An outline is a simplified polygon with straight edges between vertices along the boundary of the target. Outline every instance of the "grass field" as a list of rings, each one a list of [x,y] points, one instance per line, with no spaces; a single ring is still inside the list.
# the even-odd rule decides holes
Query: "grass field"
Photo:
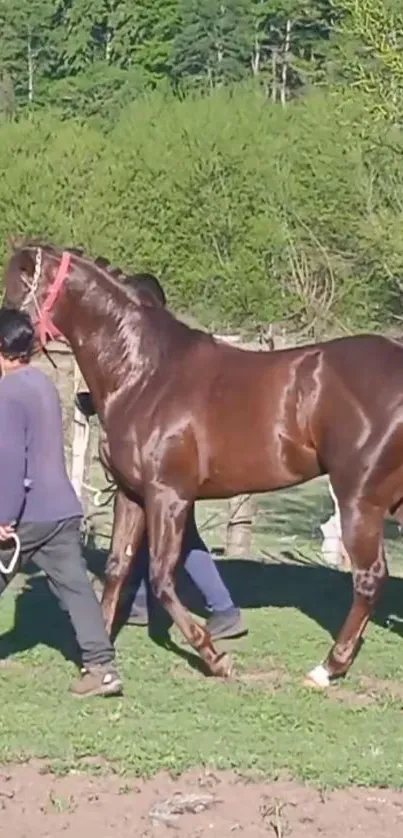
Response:
[[[387,547],[392,556],[393,575],[381,606],[366,635],[366,641],[348,679],[325,695],[309,692],[301,686],[304,671],[320,661],[343,618],[350,599],[350,577],[314,563],[321,542],[312,540],[327,512],[327,499],[320,484],[267,499],[255,540],[278,561],[219,560],[220,567],[245,615],[250,629],[249,636],[231,645],[238,676],[226,684],[202,675],[188,649],[174,644],[180,638],[172,631],[173,644],[152,640],[144,629],[124,628],[117,640],[117,650],[125,681],[124,699],[79,703],[68,695],[68,685],[76,670],[71,658],[75,649],[68,625],[40,575],[27,576],[4,595],[0,615],[0,703],[0,762],[21,761],[31,757],[42,758],[52,771],[63,772],[81,766],[94,773],[107,764],[116,772],[150,776],[163,768],[176,774],[192,766],[227,768],[273,777],[284,772],[324,787],[352,784],[403,786],[403,649],[399,616],[403,616],[403,580],[399,575],[399,542],[392,527]],[[308,557],[308,563],[289,563],[290,551]],[[210,545],[220,537],[218,532],[209,534]],[[210,511],[200,510],[200,520]]]

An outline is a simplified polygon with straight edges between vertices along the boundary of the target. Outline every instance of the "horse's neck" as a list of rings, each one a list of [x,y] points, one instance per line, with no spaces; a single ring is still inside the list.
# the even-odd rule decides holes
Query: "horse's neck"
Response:
[[[98,416],[103,417],[106,403],[110,389],[106,372],[99,362],[98,354],[95,350],[91,352],[91,341],[89,340],[82,344],[75,342],[73,338],[70,342],[74,356],[80,369],[82,375],[91,394]]]
[[[101,317],[99,311],[94,311],[91,303],[86,294],[69,294],[68,301],[60,306],[55,323],[70,344],[83,377],[91,393],[98,415],[102,418],[111,395],[115,395],[127,382],[129,377],[131,386],[136,388],[144,374],[144,363],[136,363],[141,339],[141,319],[136,320],[134,313],[130,331],[130,340],[128,336],[128,327],[122,330],[118,316],[104,307]]]

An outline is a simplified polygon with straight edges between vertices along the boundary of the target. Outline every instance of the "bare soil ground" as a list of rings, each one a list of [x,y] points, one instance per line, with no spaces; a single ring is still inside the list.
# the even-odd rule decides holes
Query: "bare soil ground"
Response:
[[[9,838],[45,838],[62,835],[66,838],[88,838],[91,830],[100,838],[124,837],[149,838],[175,834],[182,838],[204,838],[208,836],[224,838],[243,833],[248,838],[286,838],[339,838],[345,836],[372,838],[397,838],[403,831],[403,792],[383,789],[355,788],[324,792],[320,792],[297,782],[285,780],[267,783],[229,773],[192,772],[175,779],[163,774],[147,782],[109,775],[90,777],[85,774],[72,774],[61,778],[46,774],[40,764],[23,764],[2,768],[0,775],[0,803],[2,825]]]

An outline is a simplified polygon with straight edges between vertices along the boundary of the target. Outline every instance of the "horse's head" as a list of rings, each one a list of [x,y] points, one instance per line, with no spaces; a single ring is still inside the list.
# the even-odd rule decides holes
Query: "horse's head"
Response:
[[[35,296],[39,303],[46,293],[45,285],[51,280],[45,276],[45,268],[43,256],[43,247],[27,244],[13,247],[13,252],[6,265],[4,275],[5,305],[9,307],[24,309],[30,314],[34,313],[33,305]]]
[[[104,295],[109,304],[111,297],[116,296],[116,289],[126,288],[130,298],[145,306],[165,307],[166,301],[163,289],[157,278],[151,274],[126,275],[119,268],[114,268],[104,259],[91,260],[84,256],[82,251],[71,249],[61,251],[50,245],[45,245],[34,242],[26,242],[18,247],[14,246],[14,251],[5,268],[5,305],[26,311],[31,317],[35,325],[40,344],[44,346],[49,339],[62,337],[58,327],[62,325],[62,299],[67,277],[75,280],[76,287],[78,280],[85,282],[88,288],[90,282],[94,283],[103,282],[104,290],[106,280],[108,293]],[[123,302],[116,302],[118,310]],[[98,305],[101,298],[97,293]]]
[[[14,252],[6,265],[4,276],[5,295],[4,305],[26,311],[31,317],[37,328],[39,340],[43,346],[47,339],[57,337],[59,333],[53,324],[51,314],[70,268],[71,256],[69,252],[60,253],[52,248],[32,243],[28,243],[14,248]]]

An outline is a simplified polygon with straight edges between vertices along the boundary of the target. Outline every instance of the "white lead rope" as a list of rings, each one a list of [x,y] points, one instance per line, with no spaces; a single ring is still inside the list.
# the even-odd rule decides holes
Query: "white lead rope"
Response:
[[[14,571],[18,562],[20,554],[21,548],[20,539],[16,532],[10,534],[10,540],[12,539],[15,543],[14,553],[10,561],[7,566],[0,560],[0,572],[5,575],[11,575]]]

